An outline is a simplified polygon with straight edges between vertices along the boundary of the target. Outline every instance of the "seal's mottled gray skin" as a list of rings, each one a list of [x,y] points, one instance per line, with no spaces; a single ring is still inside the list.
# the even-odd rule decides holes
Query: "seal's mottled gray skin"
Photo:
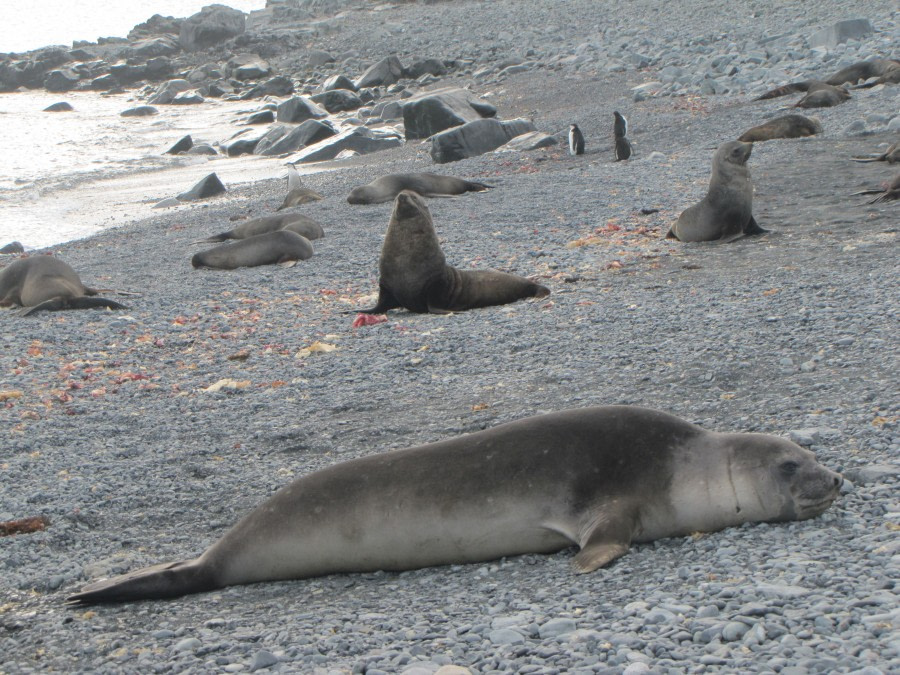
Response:
[[[574,561],[578,572],[591,572],[626,553],[632,543],[719,529],[747,522],[801,520],[821,514],[839,494],[842,477],[818,464],[813,454],[789,441],[761,434],[724,434],[707,431],[666,413],[632,406],[611,406],[570,410],[527,418],[443,441],[344,462],[297,479],[254,510],[197,559],[159,565],[89,585],[68,600],[87,603],[171,597],[233,585],[340,573],[407,569],[487,560],[524,553],[551,553],[573,545],[581,548]]]

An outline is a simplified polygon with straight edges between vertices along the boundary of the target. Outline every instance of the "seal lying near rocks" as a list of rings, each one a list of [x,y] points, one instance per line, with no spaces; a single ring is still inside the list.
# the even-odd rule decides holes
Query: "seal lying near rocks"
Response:
[[[738,141],[751,143],[783,138],[786,139],[811,136],[824,131],[821,122],[815,118],[810,118],[797,114],[791,114],[774,118],[763,124],[749,129],[739,137]]]
[[[749,522],[805,520],[823,513],[838,495],[843,477],[819,464],[812,453],[787,440],[767,435],[710,432],[667,413],[631,406],[582,408],[529,417],[486,430],[404,450],[395,450],[336,464],[293,481],[251,512],[197,559],[161,564],[90,584],[67,600],[81,604],[167,598],[240,584],[302,578],[336,573],[407,570],[429,566],[477,562],[526,553],[551,553],[575,545],[581,549],[574,559],[576,572],[590,573],[626,554],[632,544],[716,530]]]
[[[867,202],[868,204],[881,203],[900,199],[900,174],[898,172],[890,182],[885,183],[883,189],[875,189],[865,190],[855,193],[854,196],[861,195],[875,194],[879,196]]]
[[[674,227],[665,236],[687,242],[722,240],[731,241],[744,236],[761,234],[768,232],[757,224],[752,214],[753,186],[746,163],[752,151],[752,144],[734,141],[720,145],[713,158],[711,179],[707,194],[702,201],[682,212]]]
[[[354,188],[347,197],[348,204],[374,204],[388,202],[394,200],[401,191],[408,190],[415,192],[425,197],[441,197],[458,195],[468,192],[482,192],[494,187],[483,183],[469,181],[453,177],[424,172],[423,173],[391,174],[378,178],[367,185]]]
[[[220,246],[195,254],[191,260],[193,268],[206,267],[221,269],[232,269],[273,264],[291,266],[299,260],[306,260],[313,255],[313,246],[306,238],[291,231],[281,230],[274,232],[248,237],[237,242]]]
[[[884,161],[891,164],[900,162],[900,142],[896,142],[889,147],[885,152],[879,155],[868,157],[853,157],[852,160],[859,162],[871,162]]]
[[[280,230],[288,230],[312,240],[324,237],[324,230],[320,224],[307,216],[295,213],[287,213],[285,214],[277,214],[250,219],[229,231],[223,232],[192,243],[212,243],[221,242],[232,239],[243,239]]]
[[[522,277],[494,270],[459,270],[447,264],[434,229],[432,218],[423,198],[416,192],[402,191],[396,199],[379,260],[379,293],[376,306],[358,311],[368,314],[378,314],[400,307],[419,313],[443,313],[511,303],[524,298],[545,297],[550,293],[548,288]]]
[[[769,91],[760,96],[755,100],[764,100],[783,96],[799,92],[806,92],[806,95],[793,106],[804,108],[834,106],[847,100],[851,97],[849,92],[846,88],[829,84],[818,80],[810,80],[787,84]]]
[[[827,79],[826,83],[833,85],[854,84],[873,78],[880,78],[872,84],[900,83],[900,61],[889,59],[879,59],[875,58],[855,63],[838,71]]]
[[[94,308],[127,309],[123,304],[101,297],[96,297],[99,291],[85,286],[72,268],[62,260],[51,256],[35,256],[14,261],[0,272],[0,308],[15,305],[25,308],[20,314],[24,317],[40,311],[55,311]]]

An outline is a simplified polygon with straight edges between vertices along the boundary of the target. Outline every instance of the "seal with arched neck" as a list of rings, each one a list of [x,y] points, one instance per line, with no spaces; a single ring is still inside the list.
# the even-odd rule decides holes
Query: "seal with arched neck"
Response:
[[[280,230],[288,230],[312,240],[324,237],[324,231],[321,224],[305,215],[294,213],[284,213],[254,218],[246,221],[232,229],[192,243],[210,243],[221,242],[232,239],[243,239]]]
[[[379,260],[379,293],[376,306],[358,311],[363,313],[378,314],[398,307],[421,313],[443,313],[511,303],[521,299],[534,297],[541,298],[550,294],[549,289],[526,278],[494,270],[459,270],[447,264],[434,228],[431,215],[422,197],[417,192],[403,191],[396,198]]]
[[[101,297],[96,297],[99,291],[83,285],[76,272],[66,262],[51,256],[35,256],[15,261],[0,271],[0,307],[15,306],[23,306],[22,317],[42,311],[55,311],[93,308],[126,309],[123,304]]]
[[[390,174],[379,178],[366,185],[353,188],[347,198],[348,204],[374,204],[392,201],[401,191],[408,190],[415,192],[425,197],[442,197],[458,195],[468,192],[482,192],[492,188],[493,186],[478,182],[468,181],[463,179],[426,172],[420,173]]]
[[[194,268],[204,267],[229,270],[238,268],[274,264],[285,266],[292,266],[299,260],[305,260],[313,256],[313,246],[306,238],[291,231],[280,230],[246,238],[233,243],[226,244],[195,254],[191,261]]]
[[[589,574],[626,554],[632,544],[717,530],[746,523],[803,520],[822,514],[839,494],[842,477],[819,464],[812,453],[787,440],[764,434],[719,433],[708,431],[666,413],[629,405],[576,409],[530,417],[485,430],[404,450],[388,451],[337,464],[294,480],[250,513],[196,559],[160,564],[86,586],[68,601],[82,604],[168,598],[240,584],[303,578],[336,573],[407,570],[430,566],[477,562],[526,553],[551,553],[576,545],[580,550],[574,558],[575,571]]]
[[[752,214],[753,187],[749,171],[746,165],[752,150],[752,144],[734,141],[720,145],[715,154],[712,163],[712,174],[707,195],[697,204],[683,211],[675,225],[668,231],[667,238],[674,238],[684,242],[723,240],[731,241],[743,236],[761,234],[767,232],[757,224]]]
[[[810,118],[797,114],[791,114],[774,118],[763,124],[752,128],[743,133],[737,140],[750,143],[766,141],[776,139],[787,139],[812,136],[823,131],[822,123],[817,118]]]

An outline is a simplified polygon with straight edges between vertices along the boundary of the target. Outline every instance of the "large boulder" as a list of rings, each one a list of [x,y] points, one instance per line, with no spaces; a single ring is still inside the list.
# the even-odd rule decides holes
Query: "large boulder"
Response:
[[[336,132],[332,126],[326,123],[310,119],[284,134],[275,141],[268,144],[261,150],[256,149],[255,154],[265,155],[267,156],[287,154],[334,136]]]
[[[0,64],[0,91],[11,91],[21,86],[36,88],[42,86],[48,71],[70,60],[67,51],[61,48],[51,47],[29,54],[29,58],[15,61],[5,61]]]
[[[255,86],[240,96],[241,101],[269,96],[283,97],[292,94],[294,90],[294,83],[290,78],[280,75],[269,79]]]
[[[459,88],[445,88],[422,93],[409,98],[404,102],[403,111],[405,134],[407,140],[427,138],[444,130],[486,117],[493,117],[496,113],[496,108],[477,99],[469,92]]]
[[[180,32],[180,26],[184,19],[177,19],[170,16],[164,17],[159,14],[155,14],[145,22],[135,25],[133,29],[127,34],[127,39],[132,42],[144,39],[148,37],[168,34],[178,36]]]
[[[69,91],[74,88],[79,83],[80,78],[77,72],[70,68],[51,70],[47,75],[44,81],[44,86],[48,91],[55,92]]]
[[[176,198],[180,201],[193,201],[208,198],[228,191],[214,172],[205,177],[186,192],[179,194]]]
[[[357,88],[354,82],[349,78],[344,75],[335,75],[326,79],[321,86],[322,92],[338,89],[343,89],[356,92]]]
[[[123,62],[110,65],[109,74],[114,77],[118,84],[125,85],[135,82],[144,78],[146,74],[146,65],[134,65]]]
[[[172,79],[160,85],[156,92],[147,102],[152,105],[163,105],[170,104],[175,100],[176,96],[182,92],[190,90],[193,88],[189,81],[182,79]]]
[[[179,41],[182,48],[187,51],[194,51],[214,46],[243,33],[246,25],[246,15],[242,12],[223,5],[216,4],[205,7],[198,13],[184,20],[180,26]]]
[[[499,153],[504,152],[513,152],[530,151],[554,146],[558,144],[558,140],[553,136],[540,131],[532,131],[516,136],[506,143],[498,148],[495,152]]]
[[[256,80],[266,76],[270,73],[271,69],[268,63],[257,54],[239,54],[232,57],[227,64],[231,71],[231,76],[238,80],[244,81],[249,80]]]
[[[367,87],[384,86],[396,83],[404,74],[405,69],[396,55],[392,55],[371,66],[365,71],[355,83],[357,89]]]
[[[447,69],[443,61],[438,59],[428,58],[414,61],[406,70],[406,75],[411,78],[416,79],[423,75],[428,74],[435,76],[441,76],[447,74]]]
[[[352,91],[341,89],[333,89],[311,96],[312,100],[323,107],[331,114],[344,111],[356,110],[363,105],[362,100]]]
[[[446,163],[480,155],[495,150],[517,136],[537,130],[529,120],[521,119],[502,121],[495,119],[479,119],[435,135],[432,139],[431,157],[435,163]]]
[[[328,113],[323,109],[310,100],[304,97],[295,96],[279,104],[277,108],[277,121],[281,123],[299,123],[309,119],[319,119],[327,117]]]
[[[291,127],[287,125],[275,125],[267,130],[258,141],[253,152],[257,154],[262,154],[269,148],[291,131]]]
[[[874,32],[874,27],[868,19],[858,18],[838,22],[829,27],[816,32],[809,39],[810,47],[820,47],[832,48],[851,39],[856,39],[864,37]]]
[[[142,60],[160,56],[172,56],[182,51],[176,39],[170,36],[160,36],[137,41],[126,51],[130,56]]]
[[[289,158],[290,163],[306,163],[322,161],[333,159],[341,152],[350,151],[360,154],[365,154],[402,146],[404,142],[397,134],[378,132],[365,127],[355,127],[307,147]]]

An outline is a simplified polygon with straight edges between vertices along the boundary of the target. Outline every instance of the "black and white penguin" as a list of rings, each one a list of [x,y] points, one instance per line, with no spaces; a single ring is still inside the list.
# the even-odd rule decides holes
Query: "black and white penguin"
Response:
[[[585,150],[585,142],[583,134],[576,124],[571,124],[569,132],[569,152],[573,155],[582,155]]]
[[[618,111],[614,111],[614,119],[615,155],[616,161],[628,160],[632,153],[632,148],[630,143],[626,137],[627,133],[627,121],[625,117],[621,115]]]

